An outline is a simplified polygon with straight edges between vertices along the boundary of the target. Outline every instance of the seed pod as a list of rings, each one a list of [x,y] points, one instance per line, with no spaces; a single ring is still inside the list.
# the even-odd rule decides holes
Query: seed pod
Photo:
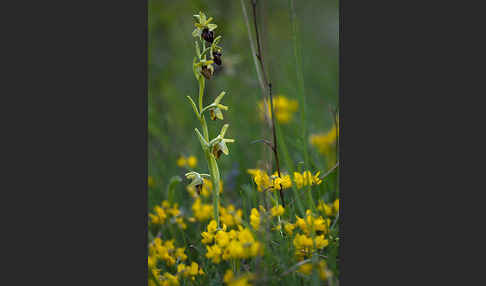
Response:
[[[212,30],[211,32],[208,28],[204,28],[201,35],[203,39],[210,43],[213,43],[214,39],[214,34]]]
[[[211,70],[209,69],[205,66],[203,66],[201,72],[205,78],[209,80],[211,78],[212,74]]]
[[[213,51],[213,58],[214,62],[218,65],[221,65],[222,63],[221,58],[222,54],[216,51]]]

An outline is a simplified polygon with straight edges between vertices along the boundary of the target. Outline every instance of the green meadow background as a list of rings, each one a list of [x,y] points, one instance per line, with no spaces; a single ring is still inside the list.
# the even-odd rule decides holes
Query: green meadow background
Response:
[[[224,185],[223,201],[229,201],[239,206],[238,198],[242,185],[251,184],[251,177],[245,171],[249,168],[256,168],[259,160],[269,158],[270,149],[250,143],[263,137],[271,139],[258,115],[257,103],[262,97],[253,60],[240,0],[182,1],[150,0],[148,12],[148,48],[149,80],[148,107],[149,125],[148,172],[155,182],[148,195],[150,209],[166,197],[167,184],[172,176],[179,176],[184,179],[187,169],[178,167],[175,160],[181,155],[198,157],[198,166],[194,169],[202,173],[209,173],[199,142],[195,136],[194,128],[200,126],[187,100],[187,94],[197,100],[198,87],[192,71],[192,61],[195,54],[193,32],[195,19],[192,15],[197,14],[200,10],[213,17],[218,27],[215,34],[224,36],[220,44],[223,48],[223,70],[206,83],[205,105],[209,103],[223,90],[227,92],[222,102],[231,109],[224,113],[224,122],[230,124],[226,137],[236,139],[236,143],[229,143],[230,156],[221,156],[218,162]],[[328,107],[337,108],[338,100],[338,37],[339,23],[338,0],[308,0],[294,2],[299,32],[297,36],[302,52],[303,77],[305,82],[306,111],[305,126],[309,134],[328,131],[332,128],[333,118]],[[259,3],[258,19],[261,31],[266,69],[273,86],[274,95],[283,95],[290,99],[298,100],[297,72],[292,40],[289,1],[273,0]],[[303,160],[302,141],[309,138],[301,138],[302,124],[300,117],[301,105],[290,123],[280,125],[280,138],[286,142],[279,142],[282,169],[287,170],[282,151],[286,151],[293,164],[300,167]],[[328,168],[326,158],[309,145],[312,171],[320,170],[323,174]],[[223,122],[208,120],[209,130],[212,137],[219,132]],[[176,186],[178,199],[186,199],[185,182]],[[250,1],[245,1],[252,32],[254,31]],[[330,184],[327,180],[323,185]]]

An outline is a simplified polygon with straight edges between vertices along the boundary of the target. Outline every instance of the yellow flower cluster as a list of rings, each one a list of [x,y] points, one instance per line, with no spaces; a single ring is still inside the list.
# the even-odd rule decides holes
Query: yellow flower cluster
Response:
[[[310,236],[303,234],[296,234],[296,235],[293,241],[293,244],[295,248],[295,255],[298,259],[302,259],[309,258],[316,249],[322,249],[328,245],[329,241],[325,238],[323,234],[315,236],[315,242]],[[315,248],[314,245],[314,241],[315,243]]]
[[[229,286],[251,286],[252,284],[248,282],[252,280],[253,280],[255,276],[251,273],[246,273],[242,275],[236,277],[231,269],[228,269],[225,274],[223,278],[223,282],[227,284]]]
[[[286,96],[274,96],[273,100],[274,110],[275,115],[278,122],[284,124],[288,123],[292,120],[293,115],[298,109],[298,102],[295,100],[291,100],[285,97]],[[260,111],[260,119],[264,120],[264,104],[263,100],[258,102],[258,107]],[[267,105],[267,115],[271,118],[270,102],[268,100]]]
[[[277,171],[271,177],[264,171],[260,169],[248,169],[247,172],[252,176],[254,181],[257,186],[257,190],[261,192],[269,190],[271,191],[276,190],[280,190],[281,188],[286,189],[292,187],[292,182],[290,176],[286,174],[282,174],[282,177],[278,177]]]
[[[198,197],[193,204],[192,207],[195,219],[201,222],[207,221],[208,220],[213,217],[213,206],[210,204],[203,204],[201,198]]]
[[[331,223],[331,219],[325,219],[321,216],[317,216],[313,214],[312,214],[311,210],[307,210],[306,212],[306,216],[303,218],[298,217],[300,216],[296,216],[297,219],[295,224],[298,227],[306,234],[309,235],[312,228],[317,234],[326,233]]]
[[[339,211],[339,199],[336,199],[333,204],[327,204],[324,202],[325,201],[319,200],[317,208],[320,211],[326,214],[326,216],[335,216]]]
[[[325,234],[327,234],[331,222],[330,219],[325,219],[321,216],[317,216],[307,209],[305,218],[296,217],[296,222],[292,224],[289,222],[284,223],[284,229],[286,233],[292,236],[296,228],[302,232],[296,234],[293,240],[293,244],[295,248],[295,256],[300,260],[310,257],[315,250],[322,249],[328,245],[329,241],[325,238]],[[312,238],[312,230],[314,230],[316,235],[314,241]]]
[[[326,278],[332,275],[332,273],[327,269],[327,265],[325,261],[321,260],[320,260],[318,264],[318,268],[317,268],[319,276],[322,280],[328,279]],[[312,273],[313,267],[312,263],[307,263],[300,266],[298,271],[301,273],[308,275],[310,275]]]
[[[185,277],[189,278],[194,281],[196,275],[202,275],[205,273],[204,272],[199,266],[196,262],[192,262],[190,265],[180,264],[178,264],[177,271],[178,274],[182,274],[183,277]]]
[[[281,188],[286,189],[292,187],[292,180],[289,174],[283,174],[279,178],[276,171],[271,177],[264,171],[260,169],[248,169],[247,172],[252,176],[254,181],[257,186],[257,190],[260,192],[268,190],[280,190]],[[319,177],[320,171],[316,172],[313,176],[310,171],[305,171],[301,173],[295,171],[293,181],[298,190],[305,186],[312,185],[318,185],[322,183],[322,181]]]
[[[326,133],[322,133],[314,134],[310,135],[309,140],[310,144],[315,146],[321,154],[326,155],[331,151],[331,147],[335,144],[337,136],[338,128],[337,129],[335,124],[331,130],[330,130]]]
[[[183,157],[185,156],[180,156],[177,161],[177,165],[180,167],[184,167],[193,168],[196,166],[197,166],[197,159],[195,156]]]
[[[207,231],[202,233],[202,243],[206,244],[207,251],[206,256],[208,258],[214,263],[219,264],[221,260],[240,259],[244,259],[257,256],[263,254],[263,247],[261,243],[255,240],[250,230],[237,224],[238,230],[229,230],[227,226],[223,224],[223,229],[217,230],[217,222],[213,220],[207,225]]]
[[[219,205],[219,214],[221,223],[225,224],[230,227],[241,223],[243,213],[241,209],[236,209],[234,205],[231,204],[226,207]],[[198,197],[193,204],[192,207],[194,218],[190,218],[189,220],[194,221],[196,220],[202,222],[209,220],[214,218],[213,205],[209,204],[202,203],[202,199]]]
[[[284,214],[285,210],[281,205],[277,205],[279,206],[276,206],[270,209],[270,210],[272,217],[281,216]]]
[[[229,227],[232,227],[241,224],[242,220],[243,211],[240,209],[236,209],[234,205],[231,204],[226,208],[220,205],[219,212],[220,219],[221,223]]]
[[[252,208],[250,215],[250,223],[253,228],[253,229],[258,230],[260,229],[261,220],[261,216],[260,213],[261,212],[264,213],[265,211],[264,207],[260,205],[259,208],[260,208],[260,212],[256,209],[257,208]]]
[[[155,206],[154,210],[154,214],[150,213],[149,215],[152,224],[156,224],[160,225],[164,224],[167,219],[170,223],[175,223],[182,229],[186,229],[187,225],[185,224],[184,219],[178,207],[178,202],[171,205],[168,201],[164,200],[160,206]]]
[[[305,171],[302,173],[294,172],[294,181],[296,185],[297,189],[301,189],[302,187],[314,185],[318,185],[322,183],[322,181],[319,177],[320,173],[320,171],[316,172],[313,176],[310,171]]]
[[[184,252],[185,248],[176,248],[174,244],[174,240],[170,240],[164,241],[158,237],[149,245],[149,266],[155,265],[156,260],[162,260],[166,265],[170,266],[174,265],[178,261],[186,261],[187,257]]]
[[[151,277],[149,280],[149,285],[156,285],[153,279],[155,279],[159,282],[158,284],[166,286],[172,286],[179,285],[179,277],[185,277],[194,280],[197,275],[203,275],[204,272],[195,261],[188,265],[183,264],[182,262],[187,260],[187,256],[184,248],[176,248],[174,244],[174,240],[163,241],[161,238],[155,238],[153,242],[149,246],[148,266]],[[161,269],[157,267],[161,264],[165,265],[165,268],[169,268],[175,266],[177,263],[177,272],[175,275],[168,272],[161,274]]]
[[[259,212],[256,208],[252,208],[250,215],[250,224],[254,230],[260,230],[262,219],[261,215],[266,212],[265,208],[261,205],[259,206],[260,210]],[[270,209],[270,214],[272,217],[276,217],[281,216],[285,213],[285,209],[280,205],[279,205]],[[276,230],[280,230],[282,225],[278,225],[273,228]]]

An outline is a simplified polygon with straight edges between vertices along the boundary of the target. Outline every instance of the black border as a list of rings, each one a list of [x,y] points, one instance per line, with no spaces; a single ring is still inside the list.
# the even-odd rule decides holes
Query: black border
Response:
[[[26,6],[24,2],[6,11],[11,21],[2,41],[9,50],[3,54],[12,61],[3,80],[4,99],[13,101],[2,106],[14,112],[3,121],[9,126],[2,131],[5,170],[2,180],[6,184],[4,193],[20,203],[7,205],[13,207],[6,217],[10,225],[2,233],[12,238],[8,248],[14,250],[9,265],[20,266],[20,272],[11,277],[25,285],[30,277],[37,284],[44,281],[65,283],[139,285],[147,282],[147,54],[147,1],[90,2],[84,1],[74,4],[41,2]],[[461,213],[456,202],[440,219],[435,214],[437,208],[442,207],[451,170],[464,164],[443,164],[444,160],[430,160],[429,152],[447,143],[448,139],[429,144],[430,136],[443,123],[427,122],[441,109],[451,83],[461,80],[446,75],[453,56],[468,53],[456,50],[445,53],[449,43],[460,38],[449,38],[432,47],[431,40],[440,28],[429,28],[439,15],[454,15],[454,26],[462,23],[455,13],[446,13],[442,5],[431,22],[424,3],[392,3],[388,1],[350,1],[340,0],[339,62],[340,155],[340,285],[385,284],[395,281],[417,285],[431,264],[449,263],[434,279],[448,280],[461,270],[455,267],[463,262],[445,256],[454,254],[457,240],[434,252],[429,250],[451,233],[431,240],[431,229],[436,229],[436,222]],[[431,170],[440,169],[447,176],[426,181]],[[449,107],[455,119],[461,119],[460,109]],[[346,242],[344,238],[344,211],[347,218]],[[343,174],[344,157],[348,158],[346,170]],[[430,61],[440,52],[440,61]],[[453,189],[457,196],[463,189]],[[429,195],[433,189],[442,193]],[[430,101],[430,95],[441,96]],[[458,225],[447,224],[447,230]],[[454,146],[461,153],[465,148]],[[348,101],[344,105],[344,90]],[[415,139],[427,145],[415,144]],[[462,28],[465,33],[473,27]],[[7,269],[5,275],[15,273]]]

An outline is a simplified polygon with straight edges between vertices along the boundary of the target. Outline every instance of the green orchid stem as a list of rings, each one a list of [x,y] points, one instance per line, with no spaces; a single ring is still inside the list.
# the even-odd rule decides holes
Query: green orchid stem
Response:
[[[205,154],[213,185],[213,203],[214,219],[216,220],[218,229],[220,228],[219,209],[219,193],[221,188],[220,183],[220,178],[219,169],[215,158],[210,149],[206,146],[202,146]],[[205,84],[205,78],[201,76],[199,79],[199,106],[200,120],[203,130],[203,134],[206,141],[209,142],[209,133],[204,114],[202,113],[203,107],[203,100]]]

